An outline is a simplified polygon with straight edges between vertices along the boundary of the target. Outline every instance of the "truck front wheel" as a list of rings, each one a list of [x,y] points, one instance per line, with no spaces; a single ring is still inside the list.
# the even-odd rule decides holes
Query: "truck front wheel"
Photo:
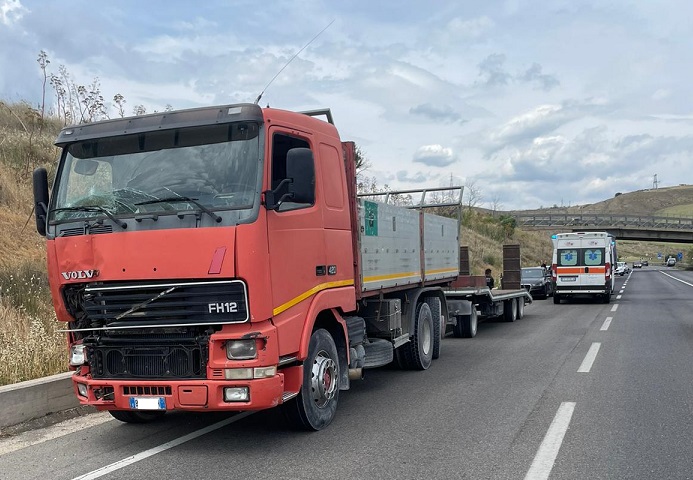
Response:
[[[308,355],[303,365],[303,381],[299,395],[285,404],[283,408],[288,420],[294,427],[304,430],[311,430],[318,431],[328,426],[336,415],[339,393],[339,361],[335,343],[329,332],[324,329],[318,329],[312,334],[309,345]]]

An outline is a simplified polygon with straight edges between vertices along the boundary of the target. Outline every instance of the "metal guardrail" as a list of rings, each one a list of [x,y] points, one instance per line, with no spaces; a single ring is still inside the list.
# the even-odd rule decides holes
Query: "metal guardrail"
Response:
[[[550,228],[555,227],[568,227],[573,228],[585,227],[594,228],[598,227],[606,229],[613,228],[625,228],[659,230],[693,231],[693,217],[677,217],[633,215],[591,214],[529,214],[509,213],[516,219],[518,227]]]

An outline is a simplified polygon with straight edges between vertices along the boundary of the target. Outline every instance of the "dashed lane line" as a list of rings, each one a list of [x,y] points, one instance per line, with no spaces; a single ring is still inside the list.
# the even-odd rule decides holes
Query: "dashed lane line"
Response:
[[[618,308],[619,304],[614,304],[611,309],[611,312],[615,312]]]
[[[598,342],[594,342],[591,346],[577,371],[579,373],[589,373],[595,360],[601,345],[602,344]]]
[[[576,405],[576,402],[562,402],[545,436],[525,477],[525,480],[544,480],[548,479],[568,428]]]
[[[601,328],[600,327],[600,331],[607,331],[613,319],[613,317],[606,317],[606,318]]]

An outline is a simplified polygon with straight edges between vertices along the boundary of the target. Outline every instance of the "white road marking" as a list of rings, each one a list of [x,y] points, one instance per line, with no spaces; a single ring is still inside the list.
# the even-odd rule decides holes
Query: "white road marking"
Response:
[[[613,317],[606,317],[606,318],[601,328],[600,329],[601,331],[605,331],[609,329],[610,324],[613,319]]]
[[[598,342],[594,342],[591,346],[586,355],[582,363],[576,372],[580,373],[589,373],[595,360],[601,345],[602,344]]]
[[[248,411],[234,416],[213,424],[201,429],[160,445],[131,456],[75,478],[72,480],[88,480],[95,479],[130,465],[167,450],[187,442],[201,436],[226,426],[250,415],[256,412]]]
[[[114,420],[112,416],[106,412],[100,412],[66,420],[62,422],[40,429],[27,431],[17,435],[4,438],[0,438],[0,456],[15,451],[61,437]]]
[[[545,436],[525,477],[525,480],[544,480],[548,479],[563,441],[565,435],[569,426],[576,403],[574,402],[562,402]]]
[[[615,312],[618,308],[619,304],[614,304],[611,309],[611,312]]]
[[[672,279],[685,284],[689,286],[693,287],[693,284],[690,283],[675,277],[667,273],[660,271],[662,274]]]
[[[624,289],[623,289],[618,292],[621,294],[623,294],[624,293]]]
[[[620,295],[617,295],[616,299],[619,300],[622,298],[622,295],[618,294]]]

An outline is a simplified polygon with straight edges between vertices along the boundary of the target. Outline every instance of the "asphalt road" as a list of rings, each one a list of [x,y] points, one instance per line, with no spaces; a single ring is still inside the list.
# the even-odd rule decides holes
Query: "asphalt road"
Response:
[[[276,410],[242,416],[169,414],[164,421],[148,425],[125,425],[104,414],[87,415],[47,428],[0,439],[0,479],[147,478],[344,479],[693,479],[693,273],[647,266],[617,280],[617,294],[610,305],[581,300],[555,306],[550,300],[538,300],[526,307],[524,318],[514,323],[482,322],[476,339],[444,339],[440,357],[425,373],[392,369],[369,370],[364,381],[352,383],[352,390],[341,393],[337,419],[325,431],[310,433],[289,431]]]

